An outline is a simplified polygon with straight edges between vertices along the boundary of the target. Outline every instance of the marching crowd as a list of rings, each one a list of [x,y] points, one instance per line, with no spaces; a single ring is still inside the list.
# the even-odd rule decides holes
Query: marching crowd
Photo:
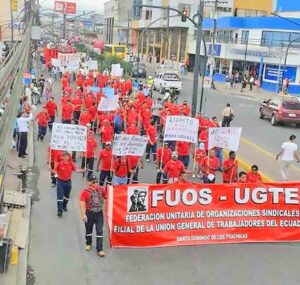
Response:
[[[145,164],[153,160],[156,170],[156,179],[152,182],[161,183],[187,183],[187,175],[204,183],[215,183],[218,170],[222,175],[223,183],[241,183],[262,181],[257,165],[253,165],[251,171],[247,173],[239,171],[235,152],[230,151],[228,159],[223,160],[223,150],[219,148],[208,149],[208,128],[229,126],[234,117],[234,111],[229,104],[223,109],[221,126],[216,116],[209,118],[200,113],[195,117],[199,120],[198,141],[197,146],[184,141],[164,141],[163,136],[167,116],[191,116],[191,109],[187,101],[177,104],[169,100],[163,102],[160,98],[154,99],[144,86],[140,82],[111,77],[107,72],[90,71],[86,74],[80,71],[75,74],[66,71],[61,78],[61,90],[62,96],[54,93],[49,82],[47,86],[47,101],[39,111],[34,118],[28,96],[23,96],[21,100],[21,112],[18,117],[16,127],[18,136],[16,147],[20,158],[26,157],[28,122],[35,120],[38,126],[37,140],[43,142],[49,128],[50,133],[54,122],[87,126],[87,145],[86,152],[79,154],[48,148],[48,159],[52,186],[57,188],[57,215],[61,217],[66,212],[72,185],[71,180],[73,172],[78,172],[87,177],[88,185],[81,191],[80,198],[81,215],[86,227],[86,250],[90,250],[92,241],[92,230],[95,223],[97,234],[96,238],[97,244],[96,248],[99,256],[104,257],[103,244],[103,219],[102,204],[106,194],[105,185],[119,185],[133,183],[139,183],[139,173]],[[148,140],[145,157],[131,156],[125,156],[117,157],[113,155],[114,134],[122,134],[146,136]],[[118,108],[114,111],[106,112],[98,111],[98,105],[102,98],[107,96],[103,91],[105,87],[113,88],[114,94],[118,96]],[[82,160],[79,168],[75,164],[78,159]],[[100,135],[100,145],[96,139]]]

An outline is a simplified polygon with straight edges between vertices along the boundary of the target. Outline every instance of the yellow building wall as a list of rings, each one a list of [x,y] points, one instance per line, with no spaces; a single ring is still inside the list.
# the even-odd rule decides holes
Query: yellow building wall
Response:
[[[234,11],[236,8],[239,9],[258,10],[259,11],[267,11],[268,13],[272,12],[273,1],[271,0],[234,0]]]

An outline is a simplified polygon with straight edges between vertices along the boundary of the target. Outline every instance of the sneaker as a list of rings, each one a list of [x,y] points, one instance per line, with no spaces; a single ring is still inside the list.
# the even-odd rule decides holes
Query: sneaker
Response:
[[[56,183],[51,183],[51,187],[54,187],[52,188],[56,187]]]
[[[62,217],[63,213],[62,210],[59,210],[57,214],[58,217]]]
[[[91,245],[86,245],[85,248],[86,251],[90,251],[91,249]]]
[[[103,257],[105,257],[105,252],[102,250],[98,252],[98,256]]]
[[[64,213],[65,212],[69,211],[68,210],[66,206],[64,207],[63,208]]]
[[[150,162],[150,159],[146,159],[147,162]]]

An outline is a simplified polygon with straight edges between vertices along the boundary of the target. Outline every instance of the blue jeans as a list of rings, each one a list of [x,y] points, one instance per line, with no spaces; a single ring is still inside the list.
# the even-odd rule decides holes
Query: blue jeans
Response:
[[[216,156],[219,160],[220,165],[219,169],[222,169],[223,165],[223,149],[219,148],[216,150]]]
[[[114,176],[113,186],[114,184],[114,186],[119,185],[123,185],[127,184],[127,177],[122,177]]]
[[[39,125],[38,126],[38,139],[40,138],[42,141],[46,135],[47,129],[47,127]]]
[[[58,211],[62,211],[67,205],[69,200],[72,184],[71,185],[71,180],[64,181],[64,180],[57,179],[57,205]]]

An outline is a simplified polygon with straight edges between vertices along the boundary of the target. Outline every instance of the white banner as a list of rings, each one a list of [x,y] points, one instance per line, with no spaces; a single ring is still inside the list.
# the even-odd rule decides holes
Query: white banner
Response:
[[[96,60],[89,60],[88,63],[88,69],[91,70],[98,70],[98,64]]]
[[[187,142],[196,143],[198,142],[198,134],[199,122],[197,119],[189,117],[183,116],[168,116],[166,120],[164,139],[166,141],[183,141]]]
[[[52,58],[51,61],[52,65],[56,67],[61,67],[61,60],[59,59]]]
[[[114,98],[108,98],[102,97],[98,105],[98,111],[114,111],[119,107],[118,104],[118,96],[114,96]]]
[[[112,64],[111,67],[111,76],[122,76],[123,74],[123,67],[122,69],[120,64]]]
[[[75,151],[79,151],[82,152],[86,151],[87,143],[86,144],[87,138],[87,127],[78,125],[68,124],[54,123],[53,126],[51,138],[51,148],[55,150]]]
[[[145,151],[148,140],[148,138],[143,136],[133,135],[121,134],[117,134],[114,136],[113,151],[113,155],[120,156],[128,155],[133,156],[143,156]]]
[[[211,148],[218,147],[223,148],[232,151],[238,151],[239,145],[242,129],[241,127],[221,127],[219,128],[209,128],[208,147],[208,149],[213,149]]]

